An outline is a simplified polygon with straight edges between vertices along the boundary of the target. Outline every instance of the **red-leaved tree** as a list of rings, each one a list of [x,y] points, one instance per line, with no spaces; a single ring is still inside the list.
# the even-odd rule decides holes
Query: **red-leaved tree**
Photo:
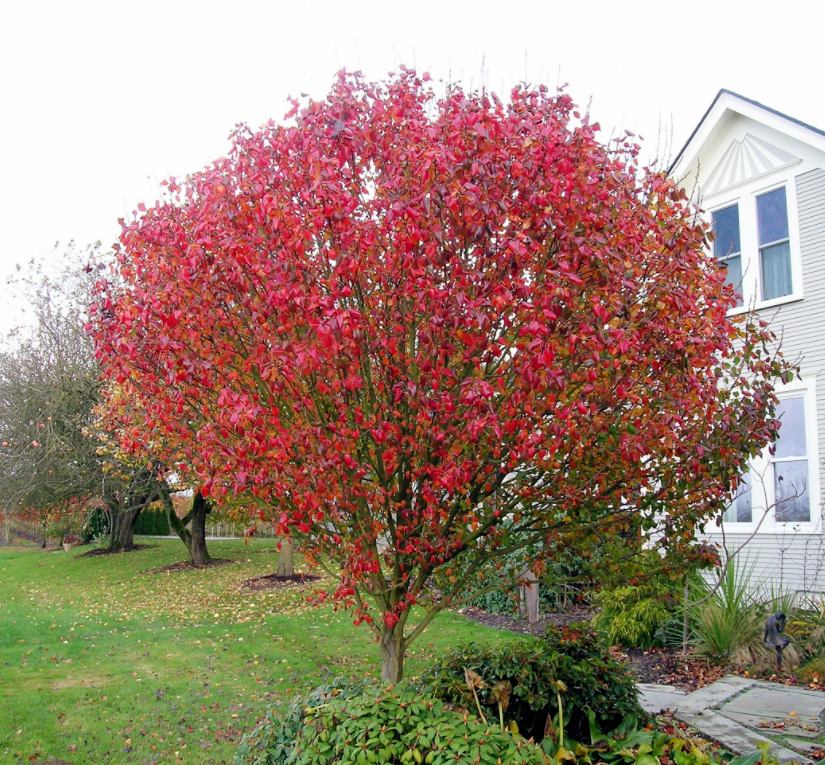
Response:
[[[516,88],[508,101],[454,87],[439,98],[416,73],[405,70],[381,83],[342,73],[325,101],[295,105],[288,124],[236,130],[230,155],[171,189],[167,200],[124,223],[114,279],[102,282],[93,330],[106,372],[138,393],[145,416],[134,421],[125,438],[138,445],[155,428],[186,452],[185,458],[211,497],[251,493],[314,559],[336,566],[341,578],[333,597],[372,625],[380,644],[383,678],[399,680],[406,648],[487,562],[527,549],[534,571],[557,549],[580,550],[640,529],[674,562],[704,522],[725,506],[742,464],[774,438],[772,383],[789,371],[771,352],[771,334],[751,319],[735,323],[725,313],[735,302],[706,250],[707,232],[669,179],[638,167],[631,137],[606,146],[597,139],[598,126],[577,115],[568,94]],[[456,585],[437,599],[424,584],[448,568]]]

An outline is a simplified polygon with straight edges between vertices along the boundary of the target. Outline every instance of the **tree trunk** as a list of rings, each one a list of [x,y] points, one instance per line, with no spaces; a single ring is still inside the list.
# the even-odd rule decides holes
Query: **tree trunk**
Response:
[[[210,511],[207,501],[200,492],[197,492],[193,500],[191,527],[191,544],[189,548],[192,563],[195,565],[206,565],[210,562],[211,558],[207,550],[205,526],[206,516]]]
[[[212,560],[207,550],[205,526],[206,515],[212,511],[208,503],[199,490],[194,494],[191,510],[183,519],[179,519],[176,515],[170,492],[166,488],[162,492],[168,523],[185,545],[189,553],[191,562],[195,565],[206,565]]]
[[[533,572],[526,572],[525,579],[531,583],[525,587],[525,599],[528,623],[534,624],[538,622],[539,618],[539,585]]]
[[[118,549],[128,549],[134,546],[134,529],[136,521],[142,509],[142,505],[136,509],[122,510],[109,509],[111,530],[110,533],[110,547]]]
[[[533,572],[529,570],[523,572],[521,579],[526,583],[519,587],[519,616],[522,620],[526,616],[528,622],[532,624],[538,622],[539,614],[539,585]]]
[[[294,546],[292,540],[288,538],[282,538],[280,542],[280,551],[277,572],[277,576],[292,576],[294,573]]]
[[[383,627],[379,642],[382,665],[381,672],[382,681],[395,684],[403,678],[403,663],[406,646],[403,637],[403,630],[396,626],[393,630]]]

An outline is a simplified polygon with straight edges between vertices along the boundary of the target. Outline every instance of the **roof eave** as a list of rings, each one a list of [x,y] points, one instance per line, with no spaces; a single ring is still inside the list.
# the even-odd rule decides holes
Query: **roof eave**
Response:
[[[668,174],[671,175],[687,153],[692,144],[700,132],[719,101],[724,98],[728,97],[757,108],[767,113],[780,118],[811,133],[817,139],[813,142],[821,145],[825,144],[825,131],[808,124],[772,108],[724,88],[719,91],[682,148],[668,168]],[[723,116],[724,111],[717,117],[717,121]]]

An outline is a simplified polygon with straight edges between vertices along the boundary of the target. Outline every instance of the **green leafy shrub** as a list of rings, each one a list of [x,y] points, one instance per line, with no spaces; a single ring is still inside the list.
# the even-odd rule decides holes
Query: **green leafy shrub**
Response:
[[[786,603],[785,608],[781,608],[782,604],[775,604],[773,611],[782,610],[788,618],[785,634],[791,639],[792,644],[799,654],[799,664],[809,663],[813,660],[821,660],[825,653],[825,610],[821,601],[814,600],[801,603],[799,608],[788,608]],[[825,674],[817,668],[820,678],[825,678]],[[825,669],[825,663],[819,666]]]
[[[487,562],[473,578],[474,584],[456,595],[456,599],[460,599],[468,605],[493,614],[514,615],[518,609],[518,580],[534,551],[531,547],[513,552],[507,556]],[[556,611],[578,602],[578,598],[568,583],[573,582],[584,585],[591,590],[590,564],[583,558],[567,550],[558,550],[546,564],[542,578],[539,582],[539,604],[542,611]],[[435,578],[435,585],[443,592],[449,591],[461,577],[460,564],[449,572],[441,570]]]
[[[89,542],[103,537],[109,533],[109,521],[105,512],[101,507],[96,507],[88,514],[86,522],[82,530],[81,535],[84,542]]]
[[[248,738],[242,742],[236,762],[258,765],[346,765],[361,763],[387,763],[391,765],[448,765],[470,765],[474,763],[506,763],[516,765],[545,765],[550,762],[540,749],[517,735],[494,724],[484,724],[470,717],[450,710],[439,700],[413,691],[394,688],[366,688],[359,692],[351,687],[334,695],[335,690],[316,692],[296,703],[281,722],[270,725],[265,750]]]
[[[825,656],[812,659],[802,666],[799,671],[799,677],[803,682],[821,684],[825,679]]]
[[[508,592],[500,590],[493,590],[482,594],[468,601],[467,605],[483,610],[490,614],[513,615],[518,612],[518,592]],[[539,606],[540,612],[557,611],[565,608],[571,603],[563,587],[553,587],[539,582]]]
[[[164,510],[157,510],[151,509],[142,511],[136,520],[134,532],[136,535],[159,536],[165,536],[169,535],[170,531],[169,523]]]
[[[764,747],[750,755],[736,758],[723,750],[676,735],[637,727],[635,714],[629,716],[609,734],[603,734],[592,709],[587,712],[587,726],[581,743],[571,738],[566,727],[562,742],[545,739],[539,747],[491,719],[485,725],[466,712],[452,710],[440,701],[419,691],[361,685],[341,679],[294,700],[290,705],[271,706],[257,726],[241,739],[234,765],[338,765],[376,762],[400,765],[463,765],[478,764],[551,765],[566,762],[570,765],[659,765],[673,762],[684,765],[776,765]],[[574,658],[590,653],[594,639],[572,633],[550,639],[553,645],[568,645]]]
[[[304,723],[304,710],[308,708],[317,708],[336,699],[342,701],[363,694],[363,685],[339,678],[329,684],[318,687],[306,694],[295,698],[290,704],[279,704],[268,707],[264,717],[256,726],[241,739],[235,761],[235,765],[282,765],[292,754],[300,731]]]
[[[465,680],[465,669],[474,670],[488,687],[482,694],[481,704],[490,704],[491,713],[497,714],[495,701],[490,690],[501,681],[509,682],[513,688],[503,717],[516,722],[523,735],[541,742],[549,719],[558,714],[559,680],[566,690],[561,691],[565,728],[573,738],[582,739],[590,729],[585,710],[591,709],[599,726],[609,731],[626,718],[642,716],[634,683],[622,664],[610,656],[601,637],[583,625],[551,631],[542,638],[518,639],[493,648],[472,644],[450,653],[419,678],[419,686],[444,701],[470,709],[475,709],[475,699]]]
[[[626,723],[609,735],[602,734],[591,718],[591,747],[584,747],[571,741],[564,753],[571,756],[563,758],[572,760],[578,765],[660,765],[664,762],[680,765],[777,765],[778,760],[769,754],[770,743],[766,742],[760,743],[757,750],[747,755],[737,757],[706,742],[698,742],[665,732],[648,729],[641,730]],[[556,761],[561,762],[562,758],[556,755]]]
[[[610,645],[618,644],[625,647],[650,648],[656,640],[657,633],[663,624],[672,618],[672,609],[666,605],[671,593],[651,585],[627,586],[599,593],[596,598],[596,603],[601,609],[593,621],[593,626],[606,632]]]

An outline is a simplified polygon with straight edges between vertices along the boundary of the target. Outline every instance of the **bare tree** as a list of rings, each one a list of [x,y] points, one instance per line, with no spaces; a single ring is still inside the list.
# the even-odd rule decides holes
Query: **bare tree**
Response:
[[[0,504],[6,514],[25,512],[40,516],[61,505],[101,506],[109,516],[112,547],[132,547],[135,520],[148,503],[160,497],[160,485],[149,465],[122,464],[101,449],[99,441],[91,435],[95,425],[95,409],[101,398],[99,369],[89,337],[85,333],[86,313],[95,276],[93,269],[80,265],[97,251],[79,253],[70,246],[57,273],[48,273],[43,264],[31,264],[9,283],[27,307],[28,321],[11,332],[0,355]]]

